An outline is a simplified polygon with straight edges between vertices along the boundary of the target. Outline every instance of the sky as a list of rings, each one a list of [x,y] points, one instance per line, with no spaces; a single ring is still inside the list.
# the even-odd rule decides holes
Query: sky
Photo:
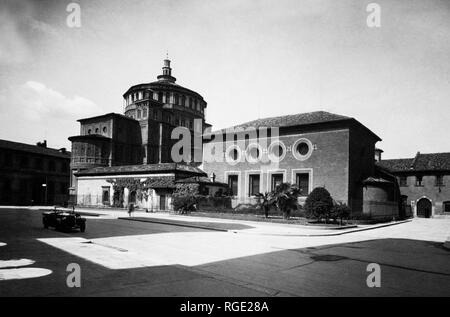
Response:
[[[167,52],[172,62],[172,73],[177,79],[177,83],[200,93],[207,102],[206,119],[216,130],[259,118],[322,110],[353,117],[365,125],[383,139],[376,146],[384,150],[384,158],[399,158],[412,157],[417,153],[450,152],[450,0],[376,0],[381,10],[379,27],[369,27],[367,5],[376,1],[350,0],[160,0],[137,1],[101,0],[72,1],[54,0],[50,1],[0,0],[0,138],[32,144],[46,139],[50,148],[71,147],[67,137],[80,133],[78,119],[110,112],[123,113],[122,94],[132,85],[156,80]],[[67,6],[72,2],[80,4],[81,26],[72,28],[67,25]]]

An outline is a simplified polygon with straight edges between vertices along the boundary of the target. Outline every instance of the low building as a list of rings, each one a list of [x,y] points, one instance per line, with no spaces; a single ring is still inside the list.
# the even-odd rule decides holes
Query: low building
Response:
[[[38,205],[65,204],[68,200],[70,176],[70,153],[65,148],[57,149],[48,148],[46,141],[33,145],[4,140],[0,140],[0,204],[5,205]]]
[[[399,216],[398,200],[395,179],[375,167],[375,144],[382,140],[366,127],[353,118],[321,111],[261,119],[242,124],[205,135],[203,169],[207,174],[216,173],[218,181],[228,183],[235,197],[235,205],[256,203],[255,194],[272,191],[281,181],[295,184],[301,189],[302,202],[315,187],[325,187],[336,201],[348,204],[354,215],[365,214],[373,218],[394,218]]]
[[[85,170],[75,173],[77,180],[77,205],[86,206],[105,207],[112,206],[122,208],[127,207],[131,204],[140,209],[147,209],[150,211],[163,210],[172,210],[172,194],[176,187],[178,181],[185,179],[190,181],[196,177],[205,177],[205,173],[197,167],[191,166],[185,164],[167,163],[161,163],[159,164],[153,164],[107,167],[98,167]]]
[[[396,176],[401,191],[403,205],[409,214],[416,217],[423,217],[427,218],[445,214],[450,215],[450,153],[435,153],[423,154],[419,152],[413,158],[381,160],[381,154],[377,165]]]

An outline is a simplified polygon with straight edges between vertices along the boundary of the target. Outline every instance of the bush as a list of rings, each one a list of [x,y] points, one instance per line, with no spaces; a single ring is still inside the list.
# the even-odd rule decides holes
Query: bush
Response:
[[[324,217],[327,222],[330,217],[333,206],[333,200],[329,192],[323,187],[315,187],[306,199],[304,206],[305,211],[308,218],[316,218],[319,220]]]
[[[342,220],[344,219],[348,219],[350,215],[351,211],[349,207],[345,203],[339,202],[340,203],[335,203],[331,211],[331,215],[330,217],[334,219],[340,219],[340,223],[342,226]]]
[[[182,213],[185,213],[196,210],[196,205],[198,200],[196,196],[194,195],[175,195],[173,196],[173,200],[172,202],[174,210],[179,211]]]

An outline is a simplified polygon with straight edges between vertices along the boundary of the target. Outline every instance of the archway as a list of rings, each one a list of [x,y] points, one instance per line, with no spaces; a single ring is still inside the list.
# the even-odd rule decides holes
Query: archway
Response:
[[[426,218],[430,218],[432,213],[432,205],[431,201],[427,198],[422,198],[418,200],[417,205],[417,216],[419,217]]]

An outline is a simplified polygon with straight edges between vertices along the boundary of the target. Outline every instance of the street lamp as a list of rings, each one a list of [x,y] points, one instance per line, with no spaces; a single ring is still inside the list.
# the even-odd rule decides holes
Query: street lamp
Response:
[[[46,188],[45,189],[45,205],[47,205],[47,179],[45,184],[44,182],[42,185],[42,187]]]

